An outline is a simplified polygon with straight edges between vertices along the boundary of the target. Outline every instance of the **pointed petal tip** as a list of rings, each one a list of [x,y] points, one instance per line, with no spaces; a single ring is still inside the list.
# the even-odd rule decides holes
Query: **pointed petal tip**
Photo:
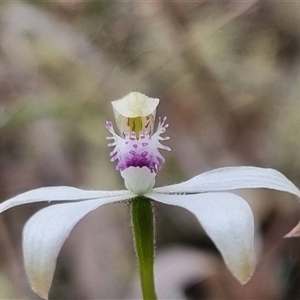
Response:
[[[40,284],[35,284],[35,283],[31,281],[30,283],[32,291],[37,294],[37,295],[43,299],[48,300],[49,298],[49,288],[47,287],[43,284],[42,285]]]
[[[40,293],[36,291],[34,291],[37,295],[41,297],[42,299],[46,300],[50,299],[49,298],[48,292],[47,294],[45,293]]]
[[[241,285],[244,285],[248,283],[252,277],[254,272],[255,267],[248,265],[248,267],[240,272],[239,274],[233,274],[234,276]]]
[[[284,236],[284,238],[293,238],[300,237],[300,221],[291,231]]]
[[[245,285],[249,282],[252,277],[251,275],[250,277],[247,277],[247,278],[240,280],[239,278],[238,280],[241,285]]]
[[[241,285],[244,285],[248,283],[252,277],[254,273],[255,267],[256,264],[250,263],[252,264],[246,264],[248,265],[243,268],[242,268],[238,274],[234,274],[234,275]]]
[[[29,265],[27,265],[25,260],[25,267],[28,279],[28,281],[33,292],[43,299],[48,300],[50,287],[52,282],[52,277],[46,276],[40,272],[37,268],[34,268]]]

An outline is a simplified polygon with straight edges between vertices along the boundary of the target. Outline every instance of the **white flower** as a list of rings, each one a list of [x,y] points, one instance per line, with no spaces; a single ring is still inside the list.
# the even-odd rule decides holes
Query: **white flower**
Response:
[[[126,190],[114,191],[107,191],[99,190],[93,191],[64,186],[56,187],[45,187],[29,191],[12,198],[0,204],[0,213],[15,206],[37,202],[56,203],[39,211],[25,224],[23,232],[23,252],[26,271],[33,290],[42,297],[46,299],[51,285],[58,255],[65,241],[76,224],[89,213],[103,205],[129,200],[141,195],[164,204],[179,206],[191,212],[198,220],[206,232],[219,250],[227,266],[234,276],[242,283],[246,283],[251,277],[254,271],[256,263],[253,246],[254,232],[254,223],[252,211],[246,201],[241,197],[228,191],[249,188],[266,188],[290,193],[300,197],[300,190],[281,173],[275,170],[255,167],[229,167],[217,169],[201,174],[185,182],[168,186],[154,188],[155,177],[164,160],[158,149],[171,150],[159,142],[168,139],[160,136],[167,130],[166,118],[160,120],[156,134],[152,134],[155,110],[159,100],[149,98],[139,93],[135,92],[112,104],[117,112],[117,117],[122,137],[117,135],[113,129],[111,122],[107,122],[107,127],[112,136],[113,142],[109,145],[115,147],[111,154],[112,161],[117,160],[117,167],[125,181]],[[126,107],[126,100],[130,105]],[[151,124],[145,123],[147,119]]]

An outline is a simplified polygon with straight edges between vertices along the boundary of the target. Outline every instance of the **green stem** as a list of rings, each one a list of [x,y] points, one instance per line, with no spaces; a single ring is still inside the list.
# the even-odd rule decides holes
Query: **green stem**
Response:
[[[131,214],[133,229],[133,233],[135,244],[135,248],[139,266],[140,275],[143,297],[144,300],[156,300],[157,298],[155,290],[154,275],[154,256],[155,252],[154,247],[155,242],[153,209],[152,205],[151,200],[143,196],[139,196],[132,200],[131,207]]]

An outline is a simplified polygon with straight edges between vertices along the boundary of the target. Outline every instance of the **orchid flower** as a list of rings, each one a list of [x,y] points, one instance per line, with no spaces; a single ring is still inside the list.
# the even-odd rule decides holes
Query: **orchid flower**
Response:
[[[253,274],[256,263],[253,241],[254,237],[254,217],[249,205],[242,197],[229,191],[248,188],[264,188],[287,192],[300,197],[300,190],[281,173],[273,169],[245,166],[219,168],[199,175],[182,183],[161,187],[154,187],[157,174],[165,160],[159,151],[171,149],[161,143],[170,139],[163,136],[168,127],[166,118],[159,118],[158,127],[154,130],[155,115],[159,99],[150,98],[138,92],[133,92],[123,98],[112,102],[116,122],[120,135],[115,132],[112,122],[107,122],[106,127],[111,134],[109,146],[113,147],[110,160],[118,162],[116,168],[124,179],[126,190],[113,191],[95,190],[85,190],[67,186],[43,187],[20,194],[0,204],[0,213],[13,207],[29,203],[40,202],[55,204],[42,209],[29,219],[23,228],[23,251],[25,267],[32,290],[47,300],[55,269],[57,258],[62,247],[75,225],[89,213],[104,205],[123,202],[131,202],[131,213],[136,252],[139,264],[142,288],[144,299],[156,299],[153,271],[154,243],[154,222],[152,201],[183,208],[194,215],[220,252],[227,267],[240,283],[245,284]]]

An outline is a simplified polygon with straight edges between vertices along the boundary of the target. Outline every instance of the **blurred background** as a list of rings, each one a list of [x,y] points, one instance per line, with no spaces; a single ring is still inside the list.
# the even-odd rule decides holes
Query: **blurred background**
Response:
[[[213,168],[237,165],[250,165],[277,168],[300,187],[300,3],[287,1],[274,3],[256,0],[240,1],[62,1],[1,1],[0,8],[0,190],[1,201],[27,190],[48,185],[68,185],[91,189],[112,189],[123,188],[122,179],[109,159],[104,121],[113,119],[110,101],[120,98],[134,90],[161,100],[157,115],[168,116],[171,153],[164,153],[167,161],[157,178],[157,186],[181,181]],[[246,197],[254,212],[257,232],[258,265],[254,276],[246,286],[239,285],[226,268],[218,252],[192,215],[178,208],[155,204],[157,224],[156,267],[157,290],[161,299],[300,299],[300,243],[298,239],[282,239],[299,222],[300,210],[299,204],[294,197],[278,192],[256,190],[240,192]],[[128,206],[124,204],[104,207],[88,215],[74,230],[61,251],[49,299],[138,299],[140,295],[131,231]],[[21,249],[22,228],[27,219],[44,205],[35,204],[12,209],[0,217],[0,299],[39,299],[29,288],[24,270]]]

